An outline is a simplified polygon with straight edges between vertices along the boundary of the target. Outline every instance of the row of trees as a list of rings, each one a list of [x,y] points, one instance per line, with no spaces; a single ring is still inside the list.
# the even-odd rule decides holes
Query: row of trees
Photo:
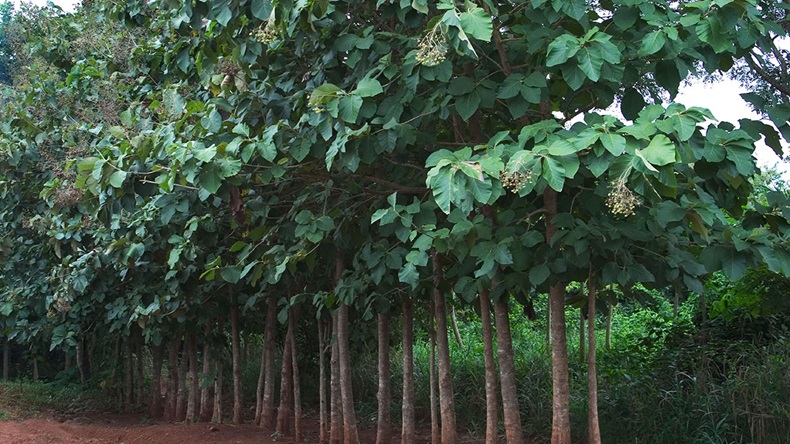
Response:
[[[702,279],[718,270],[735,281],[752,265],[789,275],[788,195],[769,191],[763,201],[751,201],[754,143],[762,138],[781,155],[780,133],[761,121],[717,122],[708,110],[664,104],[690,76],[727,70],[745,55],[768,51],[785,30],[768,10],[785,9],[784,3],[751,0],[635,1],[535,0],[523,3],[225,0],[85,2],[76,14],[28,7],[16,14],[4,34],[14,36],[15,82],[4,90],[0,143],[0,311],[5,339],[41,355],[44,348],[65,350],[87,379],[96,346],[123,364],[125,402],[148,402],[152,414],[172,420],[223,418],[209,383],[199,387],[200,374],[216,376],[216,399],[222,400],[221,360],[215,358],[230,328],[235,423],[242,420],[240,365],[242,329],[264,333],[255,423],[300,437],[301,400],[297,329],[308,328],[319,376],[321,441],[358,443],[351,372],[350,330],[375,317],[379,350],[378,443],[391,439],[390,324],[399,319],[403,365],[402,443],[414,442],[414,316],[428,315],[439,407],[432,419],[433,442],[457,442],[448,338],[448,304],[473,304],[482,318],[486,372],[486,442],[496,442],[500,410],[508,443],[524,443],[509,328],[511,298],[529,306],[534,298],[548,293],[552,350],[553,410],[552,444],[571,443],[565,309],[567,284],[582,282],[590,318],[595,318],[597,290],[614,284],[626,290],[636,284],[702,293]],[[595,330],[589,323],[589,442],[599,442],[596,407]],[[760,103],[782,134],[787,133],[788,105]],[[152,387],[168,386],[164,406],[157,390],[143,392],[145,349],[150,350]],[[623,118],[595,112],[619,102]]]

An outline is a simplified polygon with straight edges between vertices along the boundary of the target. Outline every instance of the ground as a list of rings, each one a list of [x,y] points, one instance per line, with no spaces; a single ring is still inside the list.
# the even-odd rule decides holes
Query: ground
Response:
[[[7,444],[162,444],[214,444],[218,443],[239,444],[255,444],[294,443],[290,437],[270,437],[259,428],[253,425],[205,424],[170,424],[166,423],[146,424],[142,418],[133,416],[112,416],[104,415],[97,418],[77,417],[69,419],[45,418],[0,421],[0,443]],[[304,444],[317,443],[317,426],[311,423],[306,425]],[[365,444],[375,442],[375,430],[361,430],[360,435],[360,443]],[[468,438],[459,441],[464,444],[478,444],[483,441]],[[419,439],[418,443],[430,443],[430,436]],[[392,443],[399,442],[399,437],[393,436]]]

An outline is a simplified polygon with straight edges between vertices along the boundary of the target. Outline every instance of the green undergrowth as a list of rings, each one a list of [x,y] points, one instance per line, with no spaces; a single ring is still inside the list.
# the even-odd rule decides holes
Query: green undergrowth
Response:
[[[0,420],[16,420],[39,416],[65,415],[70,416],[112,412],[117,409],[104,391],[92,384],[81,384],[68,381],[55,380],[50,382],[42,382],[20,381],[0,382]]]

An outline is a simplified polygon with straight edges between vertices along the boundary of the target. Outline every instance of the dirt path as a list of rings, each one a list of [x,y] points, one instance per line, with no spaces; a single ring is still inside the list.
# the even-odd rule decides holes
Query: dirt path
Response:
[[[269,437],[260,428],[251,425],[203,424],[140,424],[139,418],[106,416],[98,419],[78,418],[62,421],[51,419],[36,419],[0,421],[0,444],[218,444],[289,444],[294,442],[290,437]],[[375,430],[361,430],[360,435],[361,443],[366,444],[375,442]],[[303,444],[313,444],[318,442],[317,429],[313,430],[307,428]],[[479,444],[483,441],[466,438],[459,441],[464,444]],[[429,437],[417,440],[418,443],[431,442]],[[399,442],[400,437],[393,436],[392,443]]]

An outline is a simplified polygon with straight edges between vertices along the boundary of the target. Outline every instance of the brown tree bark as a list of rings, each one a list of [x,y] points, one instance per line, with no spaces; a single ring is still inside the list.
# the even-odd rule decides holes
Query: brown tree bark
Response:
[[[176,407],[176,421],[180,422],[186,420],[187,400],[188,396],[187,377],[189,362],[188,354],[189,349],[188,340],[188,336],[185,335],[181,345],[178,373],[178,395]]]
[[[402,338],[403,357],[402,410],[401,444],[413,444],[415,437],[415,411],[414,374],[413,337],[414,333],[413,310],[413,306],[410,297],[406,296],[403,301],[402,307],[403,313]]]
[[[214,405],[212,417],[212,422],[222,424],[224,414],[223,407],[223,376],[224,372],[221,360],[215,360],[216,376],[214,394]]]
[[[579,330],[579,363],[582,364],[586,361],[586,349],[585,326],[584,309],[580,307]]]
[[[277,417],[277,425],[276,429],[277,433],[284,435],[290,435],[290,427],[292,420],[293,411],[292,360],[292,349],[289,343],[290,339],[293,335],[293,323],[289,320],[287,330],[282,352],[280,379],[280,400]],[[291,317],[289,312],[289,319]]]
[[[344,434],[342,426],[343,418],[340,382],[340,375],[339,352],[337,336],[338,326],[338,316],[336,312],[332,319],[332,331],[333,335],[330,360],[330,433],[329,440],[330,444],[342,444],[344,438]]]
[[[199,384],[197,339],[195,333],[189,333],[188,338],[187,356],[189,362],[188,395],[187,408],[185,418],[186,423],[195,422],[199,407],[198,403],[199,397]]]
[[[204,383],[201,390],[199,420],[201,422],[207,422],[211,421],[213,406],[211,399],[213,384]],[[208,376],[211,372],[211,323],[208,323],[205,328],[204,335],[204,340],[202,368],[202,374],[208,378]]]
[[[124,358],[124,379],[125,385],[123,403],[124,409],[127,411],[131,410],[131,407],[134,401],[134,380],[133,382],[134,374],[134,360],[131,333],[125,339],[125,345],[124,349],[125,353]]]
[[[151,379],[151,387],[149,401],[149,416],[155,420],[160,419],[162,415],[161,378],[162,374],[164,353],[164,344],[153,344],[151,347],[152,356]]]
[[[301,424],[302,414],[301,395],[300,374],[298,362],[295,335],[294,331],[298,326],[298,312],[295,308],[289,315],[289,323],[293,324],[294,326],[288,339],[291,355],[293,395],[294,427],[294,442],[298,443],[302,441],[303,435]]]
[[[494,359],[493,344],[493,334],[491,320],[490,295],[487,288],[483,288],[480,293],[479,297],[482,329],[485,375],[486,407],[486,431],[485,440],[486,444],[498,444],[498,413],[497,386],[496,363]]]
[[[174,339],[169,342],[168,349],[168,370],[167,395],[164,416],[165,421],[175,421],[177,407],[178,387],[178,354],[180,343],[180,339]]]
[[[508,304],[506,300],[501,299],[494,302],[494,307],[497,341],[497,349],[500,371],[500,380],[506,438],[508,443],[523,443],[524,439],[520,419],[520,412],[511,335]]]
[[[440,287],[443,282],[443,275],[441,257],[434,249],[432,255],[434,278],[434,300],[437,336],[438,372],[440,410],[441,424],[441,444],[453,444],[457,443],[456,414],[454,406],[454,397],[452,381],[452,373],[450,361],[446,303],[444,294]]]
[[[389,313],[384,312],[378,314],[377,326],[378,336],[378,387],[377,398],[378,404],[377,427],[376,444],[389,444],[391,439],[391,395],[390,372],[389,328]]]
[[[327,345],[325,327],[325,322],[323,318],[319,318],[317,324],[318,328],[319,356],[318,355],[319,363],[319,443],[322,444],[326,443],[328,439],[328,412],[327,407],[326,366],[326,353]]]
[[[552,435],[551,444],[571,444],[570,411],[570,397],[567,342],[565,323],[564,300],[564,286],[560,281],[550,286],[549,303],[551,308],[552,362],[553,408]],[[557,215],[557,192],[547,186],[543,193],[544,201],[547,244],[551,244],[552,239],[557,230],[551,220]]]
[[[429,384],[430,386],[429,393],[431,428],[431,444],[441,444],[441,435],[439,415],[437,406],[438,394],[436,370],[436,335],[434,309],[432,304],[430,312],[429,337]]]
[[[267,432],[273,428],[274,415],[274,408],[275,368],[274,357],[277,327],[277,299],[275,295],[271,295],[268,301],[264,332],[263,358],[264,360],[264,386],[262,396],[261,416],[258,422]]]
[[[76,348],[76,355],[75,359],[79,374],[81,383],[84,383],[86,379],[86,374],[84,366],[84,346],[85,342],[84,337],[80,337],[77,343]]]
[[[450,313],[451,325],[456,342],[459,348],[464,348],[464,344],[457,323],[457,318],[455,309],[452,304],[450,307]]]
[[[136,359],[135,362],[134,378],[135,394],[135,403],[139,405],[145,404],[145,384],[144,369],[145,363],[143,338],[141,329],[134,329],[134,354]]]
[[[241,362],[239,312],[238,304],[235,295],[232,300],[231,313],[232,347],[233,386],[234,393],[233,424],[240,424],[242,420],[242,408],[243,406],[241,380]]]
[[[591,272],[588,282],[588,329],[589,351],[587,358],[588,366],[588,444],[601,444],[601,439],[599,423],[598,408],[597,376],[596,363],[595,321],[596,311],[596,286]]]
[[[354,405],[349,344],[348,319],[349,313],[349,309],[348,305],[341,303],[338,314],[338,346],[340,373],[340,386],[342,403],[343,415],[344,444],[359,444],[359,440]]]
[[[256,393],[256,408],[254,416],[254,423],[257,425],[261,425],[262,403],[263,399],[263,395],[265,380],[265,347],[261,348],[260,362],[260,366],[257,384]],[[264,337],[265,339],[265,332]]]

